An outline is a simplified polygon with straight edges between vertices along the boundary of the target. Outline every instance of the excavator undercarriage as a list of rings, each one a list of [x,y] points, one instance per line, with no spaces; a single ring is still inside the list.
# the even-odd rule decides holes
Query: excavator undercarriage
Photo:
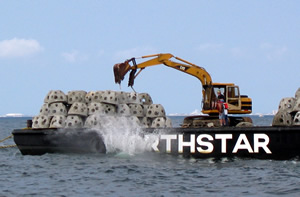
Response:
[[[219,127],[223,126],[220,123],[219,118],[218,116],[210,115],[211,116],[204,115],[201,115],[197,116],[188,116],[184,118],[183,123],[181,126],[183,128],[192,128],[211,127]],[[228,117],[228,126],[247,127],[252,126],[252,119],[249,117],[229,116]]]

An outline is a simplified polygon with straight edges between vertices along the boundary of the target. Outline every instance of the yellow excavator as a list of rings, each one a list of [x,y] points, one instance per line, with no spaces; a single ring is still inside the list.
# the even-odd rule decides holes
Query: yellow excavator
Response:
[[[202,84],[202,114],[208,114],[208,116],[192,116],[186,117],[182,126],[185,127],[204,127],[214,124],[214,126],[220,126],[217,120],[218,120],[218,96],[217,92],[221,91],[225,98],[225,101],[228,105],[228,114],[248,114],[252,113],[252,99],[245,95],[240,95],[239,87],[233,83],[213,83],[210,74],[205,69],[178,57],[176,57],[168,53],[150,55],[140,57],[142,58],[152,58],[139,64],[136,63],[136,58],[129,59],[122,63],[116,64],[114,66],[114,71],[115,83],[120,84],[126,74],[130,71],[128,86],[134,86],[134,80],[142,70],[149,66],[164,65],[191,75],[199,79]],[[230,126],[235,126],[241,123],[252,123],[252,120],[248,117],[229,116]],[[174,62],[172,59],[175,59],[181,62]],[[138,73],[135,72],[139,69]]]

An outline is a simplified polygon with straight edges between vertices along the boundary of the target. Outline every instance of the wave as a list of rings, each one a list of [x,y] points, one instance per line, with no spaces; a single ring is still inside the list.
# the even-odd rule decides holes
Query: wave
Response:
[[[1,117],[33,117],[30,115],[25,115],[21,113],[7,113],[9,114],[1,115],[0,116]]]

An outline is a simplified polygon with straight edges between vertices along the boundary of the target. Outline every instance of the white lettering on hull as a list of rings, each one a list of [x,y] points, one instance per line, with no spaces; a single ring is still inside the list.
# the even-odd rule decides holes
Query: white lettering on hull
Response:
[[[269,137],[265,134],[254,134],[254,152],[257,153],[259,152],[259,147],[261,147],[266,153],[271,154],[272,154],[272,153],[268,147],[267,144],[268,146],[270,139],[269,141]],[[260,142],[260,138],[261,139],[265,140],[262,142]]]
[[[213,137],[210,135],[206,134],[202,134],[197,137],[197,143],[201,146],[199,147],[197,147],[197,151],[201,153],[208,154],[212,152],[214,148],[213,144],[209,142],[205,141],[202,140],[206,138],[209,141],[213,141]],[[203,146],[208,147],[205,149],[201,148],[202,145]]]
[[[186,147],[190,147],[190,151],[191,153],[195,153],[195,134],[191,134],[190,137],[190,141],[186,142],[187,141],[183,141],[183,136],[184,135],[180,134],[178,136],[178,151],[179,153],[183,153],[183,149],[184,145]]]
[[[169,153],[173,150],[177,150],[179,154],[183,152],[184,147],[188,147],[191,153],[200,152],[198,153],[208,154],[219,150],[215,150],[214,143],[213,145],[214,140],[220,140],[221,146],[220,153],[226,153],[229,151],[227,147],[228,142],[233,139],[233,134],[217,134],[213,137],[212,135],[208,134],[201,134],[197,136],[197,139],[195,134],[190,134],[188,141],[184,140],[184,134],[164,134],[160,136],[160,141],[165,141],[165,147],[159,147],[165,150],[165,152]],[[246,135],[247,134],[240,134],[237,139],[233,148],[232,153],[236,153],[240,150],[246,150],[250,153],[258,153],[261,149],[268,154],[273,154],[268,147],[270,140],[268,135],[260,133],[261,134],[253,134],[253,148],[251,145]],[[159,140],[152,145],[153,151],[160,152],[159,148],[158,149],[159,144]],[[172,147],[172,141],[177,142],[178,147]]]
[[[216,134],[215,137],[215,139],[221,139],[221,151],[222,153],[226,153],[227,147],[227,141],[228,139],[232,139],[232,134]]]
[[[177,135],[161,135],[161,137],[159,138],[167,140],[166,141],[166,152],[169,153],[171,152],[171,140],[173,139],[177,139]]]
[[[248,140],[246,135],[244,134],[240,134],[239,138],[238,139],[232,152],[233,153],[237,153],[238,150],[243,149],[247,149],[249,153],[253,153],[252,147],[251,146]]]

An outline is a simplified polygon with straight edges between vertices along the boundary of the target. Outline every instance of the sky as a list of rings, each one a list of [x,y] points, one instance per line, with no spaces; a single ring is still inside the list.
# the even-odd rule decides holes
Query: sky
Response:
[[[213,82],[234,83],[240,87],[240,93],[253,99],[253,113],[270,113],[278,108],[280,100],[285,97],[293,97],[300,86],[300,1],[254,0],[249,1],[163,0],[142,1],[138,0],[116,0],[112,1],[98,0],[72,0],[32,1],[0,0],[0,82],[1,86],[0,97],[0,115],[11,113],[21,113],[27,115],[37,115],[49,90],[61,90],[65,92],[76,90],[95,91],[100,90],[133,91],[127,85],[127,77],[121,85],[114,84],[113,65],[133,57],[161,53],[169,53],[205,68],[211,75]],[[200,81],[194,77],[161,65],[147,68],[135,79],[135,91],[149,93],[156,104],[163,104],[167,114],[181,113],[188,114],[201,109],[202,89]]]

